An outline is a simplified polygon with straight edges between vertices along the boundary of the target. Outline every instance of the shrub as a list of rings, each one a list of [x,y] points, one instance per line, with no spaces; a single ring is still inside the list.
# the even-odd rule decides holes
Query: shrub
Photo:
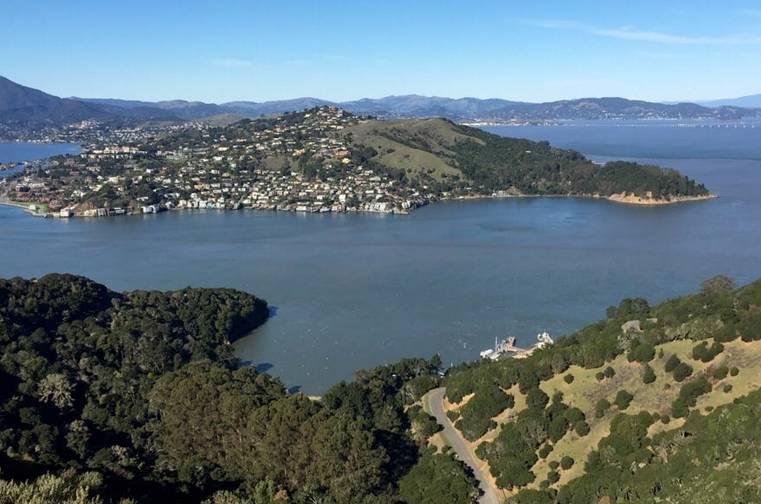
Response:
[[[550,483],[555,483],[559,481],[560,477],[559,473],[558,472],[553,470],[554,471],[549,472],[547,478]]]
[[[543,410],[549,402],[549,397],[542,390],[536,387],[529,390],[527,394],[526,401],[527,407],[534,409],[539,409]]]
[[[676,418],[682,418],[687,416],[689,412],[689,407],[686,403],[682,398],[676,398],[672,403],[671,414]]]
[[[563,470],[567,470],[571,468],[574,464],[574,459],[567,455],[561,458],[560,465]]]
[[[730,375],[733,377],[737,376],[739,373],[740,372],[738,368],[736,367],[732,367],[730,371]]]
[[[736,340],[738,336],[736,325],[732,323],[728,323],[717,332],[714,336],[714,340],[720,342],[730,342]]]
[[[595,406],[595,418],[602,418],[610,407],[610,403],[607,399],[603,398],[598,400]]]
[[[657,422],[661,417],[659,413],[658,412],[654,412],[651,416],[652,416],[654,422]]]
[[[605,377],[604,373],[602,372],[597,372],[595,375],[596,380],[599,381],[603,381]]]
[[[619,410],[624,411],[623,410],[627,409],[634,397],[634,396],[625,390],[619,390],[615,398],[614,402]]]
[[[728,374],[729,373],[729,369],[725,364],[714,369],[712,374],[714,379],[721,380],[725,378]]]
[[[732,384],[725,384],[723,387],[723,392],[727,393],[731,392],[733,388]]]
[[[603,373],[606,378],[611,378],[615,376],[615,371],[611,366],[607,366]]]
[[[681,382],[688,377],[692,375],[693,371],[693,368],[685,363],[680,362],[673,371],[673,376],[676,382]]]
[[[546,443],[546,444],[542,445],[540,449],[538,450],[538,454],[540,458],[545,459],[553,450],[553,445]]]
[[[514,406],[514,399],[512,395],[506,394],[496,383],[480,384],[476,389],[476,393],[467,403],[460,408],[461,419],[457,421],[456,426],[468,440],[472,441],[476,440],[496,425],[491,419],[504,410]]]
[[[707,342],[703,341],[694,347],[692,353],[693,359],[702,361],[703,362],[709,362],[712,360],[720,353],[724,350],[724,346],[719,342],[714,342],[709,348]]]
[[[578,408],[574,407],[568,409],[565,413],[565,418],[569,423],[574,424],[580,421],[585,420],[585,416],[583,412]]]
[[[695,407],[698,397],[711,391],[712,387],[705,377],[700,377],[683,385],[680,390],[679,395],[672,403],[672,414],[676,417],[683,417],[687,416],[690,407]]]
[[[635,340],[631,348],[627,354],[627,358],[630,363],[634,361],[642,363],[650,362],[655,357],[655,349],[653,345]]]
[[[549,468],[552,470],[556,470],[559,466],[559,462],[555,460],[549,462]]]
[[[681,362],[681,360],[674,354],[672,354],[668,359],[665,364],[664,366],[664,370],[668,373],[672,372]]]
[[[736,287],[733,279],[724,275],[718,275],[706,280],[701,283],[701,294],[706,297],[712,298],[721,296],[729,293]]]
[[[669,415],[664,415],[662,416],[661,416],[660,420],[663,424],[667,424],[670,423],[670,419],[671,420]]]
[[[648,384],[652,383],[656,380],[656,376],[654,370],[649,364],[645,364],[643,370],[642,375],[642,379],[643,383]]]
[[[658,351],[658,357],[659,359],[663,359],[664,357],[664,351],[661,347]]]
[[[574,377],[573,375],[569,373],[564,376],[564,379],[565,383],[569,384],[573,383],[575,378]]]
[[[433,416],[427,414],[422,408],[416,409],[411,408],[407,411],[418,438],[418,439],[423,440],[427,439],[443,429],[439,424],[438,424]]]
[[[578,435],[582,437],[587,435],[590,431],[590,428],[587,422],[582,420],[574,424],[574,430]]]

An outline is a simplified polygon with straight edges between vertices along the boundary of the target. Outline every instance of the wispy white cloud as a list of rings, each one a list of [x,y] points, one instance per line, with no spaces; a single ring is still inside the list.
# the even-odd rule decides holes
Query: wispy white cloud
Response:
[[[550,29],[572,30],[586,33],[597,36],[622,40],[647,42],[677,45],[757,45],[761,44],[761,35],[745,34],[737,34],[717,36],[689,36],[653,31],[641,30],[628,26],[624,26],[613,28],[600,27],[566,19],[527,19],[522,22],[527,25]]]
[[[221,58],[215,58],[211,60],[211,64],[215,66],[227,68],[242,68],[251,66],[251,62],[247,60],[243,59],[227,57]]]

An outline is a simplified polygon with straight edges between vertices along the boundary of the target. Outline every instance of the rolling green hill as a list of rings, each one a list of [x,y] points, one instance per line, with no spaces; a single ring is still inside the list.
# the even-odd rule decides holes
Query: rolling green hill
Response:
[[[344,134],[355,150],[360,152],[371,165],[411,184],[435,191],[465,195],[489,195],[496,193],[519,195],[557,195],[610,197],[614,195],[632,195],[653,200],[666,201],[673,199],[708,196],[706,187],[672,170],[626,162],[611,162],[601,166],[593,163],[576,151],[554,148],[547,143],[499,136],[474,128],[455,124],[447,119],[410,119],[389,121],[364,121],[346,129]]]
[[[758,502],[761,498],[758,460],[761,455],[761,428],[755,420],[761,407],[761,280],[738,290],[729,289],[730,282],[720,278],[705,283],[701,293],[651,307],[643,300],[625,300],[619,307],[609,309],[609,318],[561,339],[527,358],[470,364],[449,372],[445,381],[449,416],[510,502],[531,503],[660,502]]]

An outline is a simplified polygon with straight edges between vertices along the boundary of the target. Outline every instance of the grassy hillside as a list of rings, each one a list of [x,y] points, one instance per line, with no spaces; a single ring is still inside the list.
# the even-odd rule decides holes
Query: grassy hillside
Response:
[[[643,300],[625,300],[619,307],[609,309],[609,319],[587,327],[526,359],[473,364],[450,372],[445,382],[455,424],[494,477],[494,483],[516,502],[596,503],[606,496],[613,502],[708,502],[709,497],[724,496],[723,502],[754,502],[761,499],[761,487],[757,459],[761,451],[761,428],[752,419],[761,409],[761,280],[739,290],[729,289],[730,282],[720,279],[707,282],[700,293],[651,307]]]
[[[708,190],[702,185],[690,180],[673,170],[627,162],[612,162],[602,166],[596,165],[576,151],[551,147],[548,143],[499,136],[474,128],[457,125],[445,119],[414,119],[391,121],[365,121],[348,128],[344,133],[356,150],[362,151],[370,164],[408,182],[433,190],[465,194],[490,194],[499,190],[529,195],[594,195],[607,196],[624,193],[659,199],[708,195]]]

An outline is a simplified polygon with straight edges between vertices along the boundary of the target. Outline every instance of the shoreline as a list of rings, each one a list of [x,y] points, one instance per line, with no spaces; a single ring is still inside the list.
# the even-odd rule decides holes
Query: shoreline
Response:
[[[719,198],[718,195],[710,193],[706,195],[686,196],[673,196],[667,199],[637,196],[632,194],[622,193],[617,193],[607,196],[596,194],[533,194],[507,193],[501,194],[497,193],[492,195],[484,195],[462,196],[451,198],[442,198],[441,201],[475,200],[486,199],[537,198],[566,198],[587,199],[604,200],[625,205],[642,206],[663,206],[689,202],[710,200]]]
[[[388,211],[358,210],[348,210],[337,212],[303,211],[292,209],[244,207],[234,208],[179,208],[163,209],[152,214],[167,212],[195,210],[235,211],[246,210],[276,212],[285,212],[297,214],[323,213],[340,214],[373,214],[408,215],[418,208],[431,205],[439,202],[485,200],[543,198],[556,198],[604,200],[618,204],[645,207],[654,207],[717,199],[720,197],[714,194],[691,196],[674,196],[667,199],[637,196],[633,194],[617,193],[607,196],[596,194],[531,194],[509,193],[505,192],[488,195],[475,195],[448,197],[441,197],[407,210],[399,211],[395,209]],[[141,212],[128,212],[103,216],[87,216],[79,214],[72,214],[68,216],[62,216],[55,212],[40,212],[29,207],[38,204],[33,202],[21,202],[0,198],[0,206],[7,206],[21,209],[34,217],[67,219],[72,218],[97,219],[108,217],[147,215]]]

